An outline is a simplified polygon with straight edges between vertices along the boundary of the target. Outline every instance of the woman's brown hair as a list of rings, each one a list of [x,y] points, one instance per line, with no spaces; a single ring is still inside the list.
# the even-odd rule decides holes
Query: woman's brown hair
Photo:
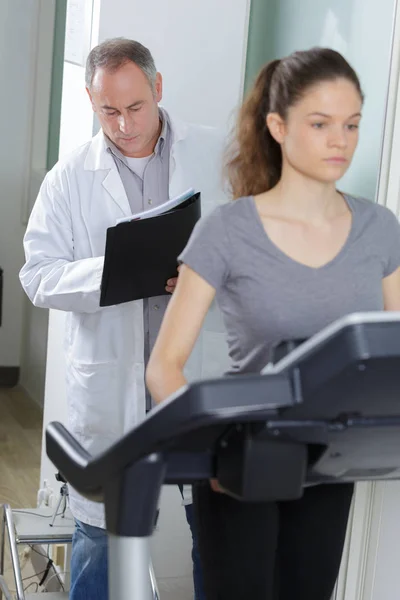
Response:
[[[282,155],[280,146],[271,135],[266,123],[267,115],[273,112],[285,119],[289,108],[301,98],[307,89],[321,82],[344,78],[353,83],[363,101],[363,94],[358,76],[342,55],[332,49],[314,48],[307,51],[298,51],[283,59],[270,62],[262,69],[241,108],[236,126],[233,133],[233,139],[227,157],[225,171],[233,198],[259,194],[272,188],[280,181],[282,166]]]

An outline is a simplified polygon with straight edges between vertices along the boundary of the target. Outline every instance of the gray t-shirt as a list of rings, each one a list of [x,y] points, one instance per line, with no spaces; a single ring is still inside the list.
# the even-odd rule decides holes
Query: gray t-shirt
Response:
[[[400,226],[394,214],[388,209],[370,201],[346,195],[345,198],[352,213],[352,225],[347,241],[333,260],[319,268],[308,267],[289,257],[270,240],[264,228],[253,197],[245,197],[219,207],[197,224],[187,246],[179,258],[216,289],[216,298],[224,318],[232,366],[228,373],[258,372],[269,362],[272,348],[282,341],[308,338],[335,320],[353,312],[383,310],[382,279],[400,267]]]

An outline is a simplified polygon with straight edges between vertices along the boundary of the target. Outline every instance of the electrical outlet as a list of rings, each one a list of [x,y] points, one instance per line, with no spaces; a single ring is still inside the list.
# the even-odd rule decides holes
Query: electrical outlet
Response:
[[[55,545],[53,548],[53,555],[52,553],[54,563],[58,566],[63,570],[65,565],[65,560],[66,550],[65,545]]]

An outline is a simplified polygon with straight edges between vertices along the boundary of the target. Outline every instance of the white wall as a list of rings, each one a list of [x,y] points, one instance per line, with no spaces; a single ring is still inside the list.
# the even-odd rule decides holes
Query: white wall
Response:
[[[1,83],[0,102],[1,136],[2,142],[0,146],[0,179],[1,183],[0,202],[0,266],[4,267],[5,275],[3,312],[3,324],[0,330],[0,366],[20,366],[20,361],[24,300],[24,296],[19,282],[18,273],[23,263],[22,240],[25,228],[22,221],[29,165],[29,153],[31,130],[32,93],[34,72],[32,62],[34,55],[37,0],[0,0],[0,77]]]
[[[162,0],[101,0],[99,40],[102,41],[110,37],[123,36],[139,40],[150,48],[155,59],[157,67],[164,77],[164,93],[163,104],[181,118],[189,121],[221,127],[225,125],[228,115],[237,105],[242,93],[242,81],[244,74],[244,55],[247,44],[248,14],[250,1],[246,0],[196,0],[170,0],[166,2]]]
[[[32,207],[36,199],[39,188],[46,172],[52,73],[54,27],[55,11],[55,0],[34,0],[37,8],[37,27],[33,26],[37,41],[36,54],[33,58],[35,84],[34,84],[32,129],[31,134],[27,193],[23,207],[23,219],[26,223]],[[40,405],[44,405],[44,392],[47,345],[48,319],[48,310],[36,307],[25,297],[25,311],[23,325],[20,383],[30,397]]]
[[[46,369],[47,343],[47,336],[49,319],[47,310],[35,307],[27,300],[25,300],[25,313],[23,323],[23,340],[21,360],[20,384],[28,395],[32,399],[40,406],[44,406],[45,375]]]

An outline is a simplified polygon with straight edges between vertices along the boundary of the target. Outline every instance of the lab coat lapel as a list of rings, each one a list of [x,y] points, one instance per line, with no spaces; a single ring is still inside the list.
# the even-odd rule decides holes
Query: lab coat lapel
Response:
[[[117,204],[121,211],[121,216],[126,216],[131,214],[129,202],[121,179],[112,156],[107,150],[107,146],[104,138],[104,134],[101,129],[98,134],[93,139],[86,158],[84,168],[90,171],[108,171],[105,175],[102,185],[104,189],[108,192],[107,197]]]

